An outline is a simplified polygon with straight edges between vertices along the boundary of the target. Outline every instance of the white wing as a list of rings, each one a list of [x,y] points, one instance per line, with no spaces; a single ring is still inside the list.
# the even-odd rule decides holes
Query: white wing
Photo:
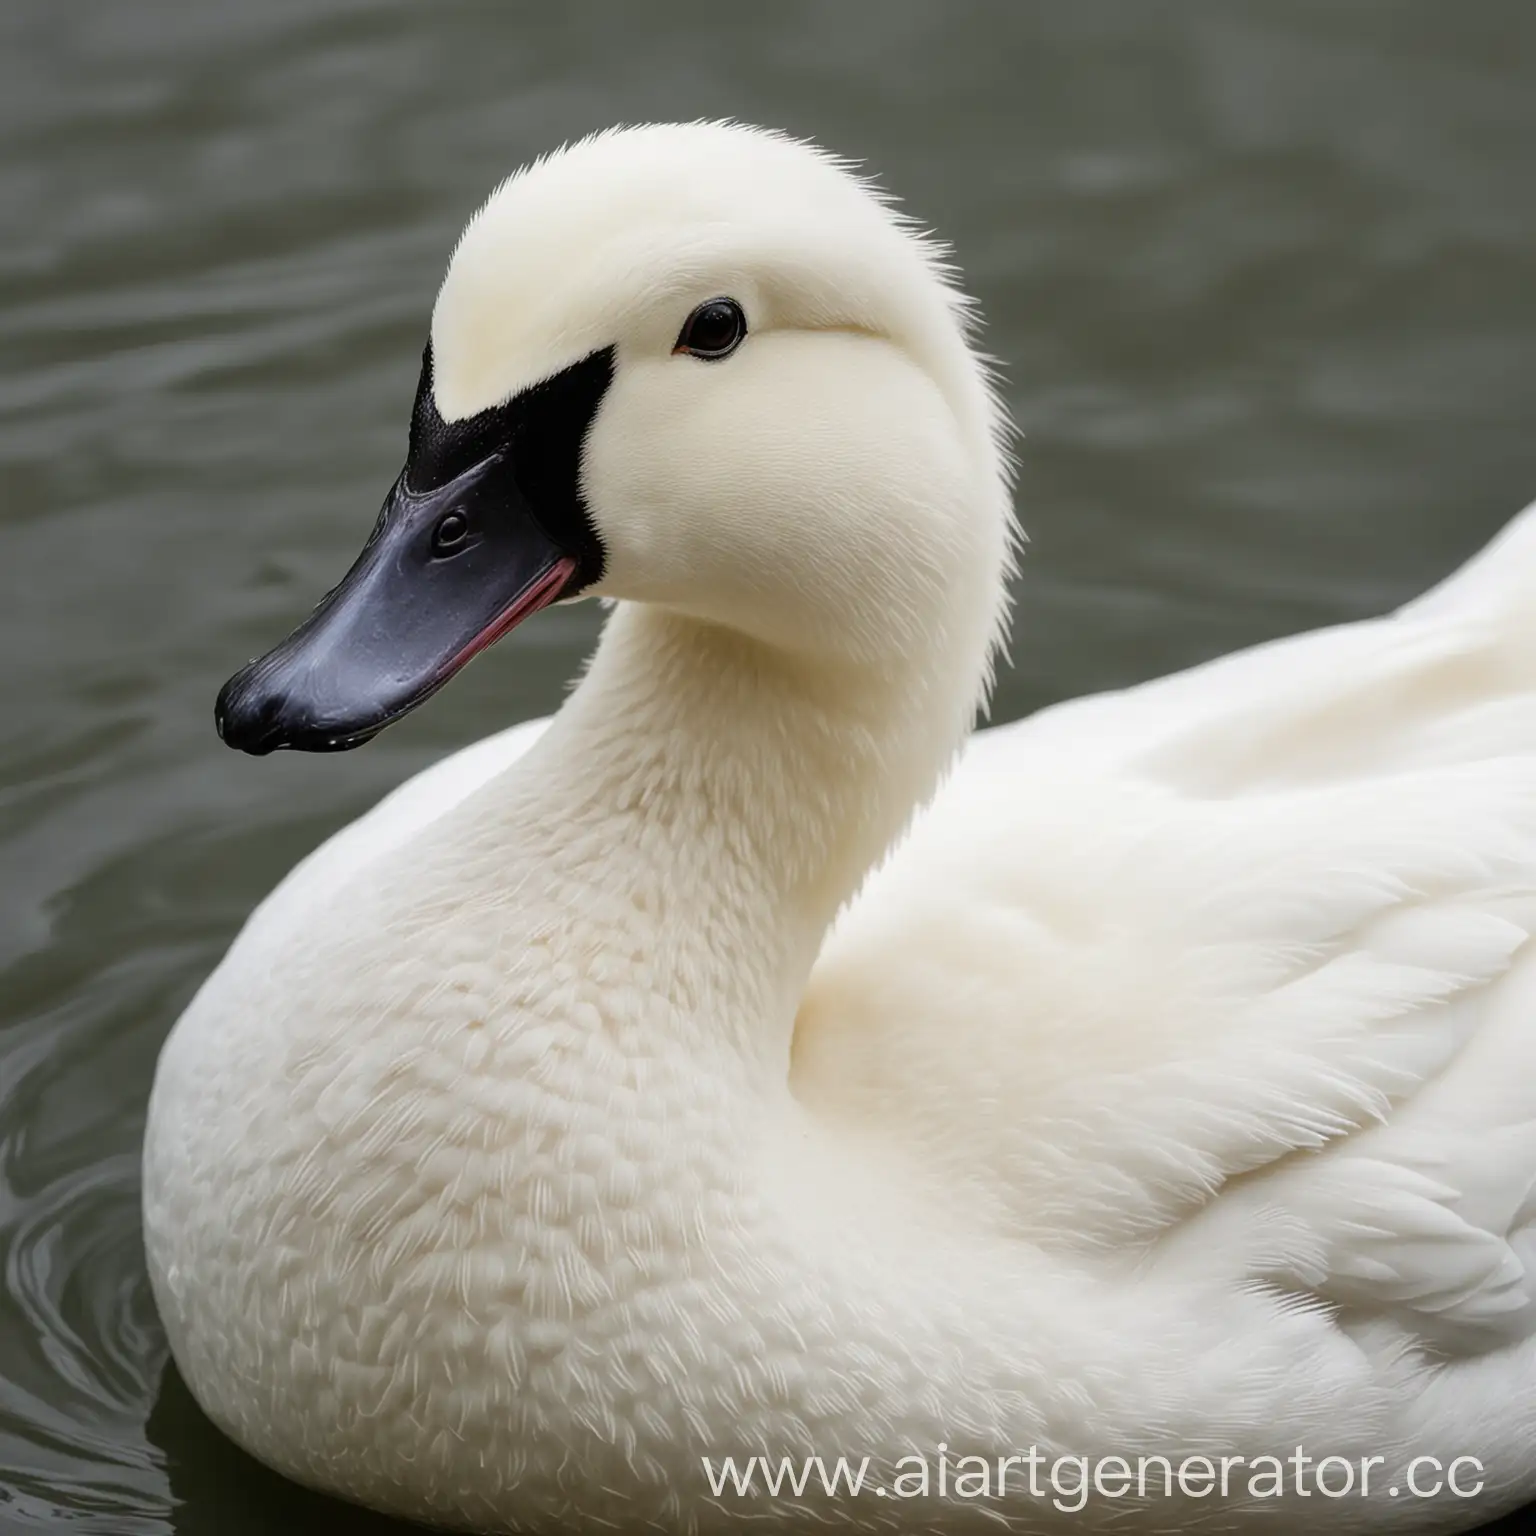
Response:
[[[998,1228],[1065,1251],[1138,1253],[1149,1266],[1229,1266],[1234,1283],[1258,1281],[1333,1303],[1361,1326],[1393,1325],[1442,1349],[1490,1344],[1532,1331],[1536,1142],[1536,519],[1532,508],[1457,577],[1392,617],[1271,644],[1132,691],[1084,700],[980,736],[935,804],[838,925],[813,976],[794,1040],[795,1089],[822,1112],[878,1133],[885,1126]]]

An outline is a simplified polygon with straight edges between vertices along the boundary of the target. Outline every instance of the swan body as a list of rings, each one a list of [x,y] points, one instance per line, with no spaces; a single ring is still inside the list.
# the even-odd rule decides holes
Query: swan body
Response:
[[[768,1529],[1184,1528],[1470,1529],[1536,1488],[1536,558],[1536,511],[1447,584],[1390,617],[1289,640],[969,736],[1002,624],[1012,536],[999,417],[938,254],[841,166],[801,144],[732,125],[632,129],[581,143],[505,184],[465,233],[439,297],[413,450],[601,353],[608,375],[580,440],[578,509],[601,557],[581,590],[617,601],[590,669],[556,718],[495,735],[423,773],[304,861],[257,911],[166,1041],[149,1109],[143,1198],[150,1273],[179,1369],[212,1418],[252,1453],[299,1480],[382,1509],[469,1530],[715,1529],[772,1516]],[[701,1457],[864,1457],[887,1486],[904,1456],[996,1459],[1035,1447],[1048,1456],[1379,1457],[1369,1494],[1260,1496],[1239,1474],[1225,1495],[959,1498],[712,1491]],[[728,293],[746,315],[746,339],[723,360],[673,350],[689,309]],[[1416,1456],[1478,1459],[1478,1497],[1409,1498],[1402,1470]],[[269,666],[227,713],[264,750],[282,708]]]

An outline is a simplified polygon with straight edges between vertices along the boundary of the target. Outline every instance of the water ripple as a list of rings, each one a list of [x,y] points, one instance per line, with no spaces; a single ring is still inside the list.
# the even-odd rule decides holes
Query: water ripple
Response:
[[[0,1501],[0,1514],[36,1523],[67,1519],[73,1529],[125,1536],[167,1531],[170,1499],[162,1456],[146,1441],[143,1429],[159,1385],[166,1353],[144,1271],[138,1218],[138,1157],[128,1150],[72,1168],[29,1188],[28,1121],[18,1118],[14,1100],[33,1087],[60,1042],[40,1031],[0,1055],[0,1079],[13,1087],[0,1102],[0,1123],[10,1128],[0,1142],[0,1250],[3,1254],[4,1297],[14,1317],[0,1339],[0,1463],[10,1470],[9,1507]]]

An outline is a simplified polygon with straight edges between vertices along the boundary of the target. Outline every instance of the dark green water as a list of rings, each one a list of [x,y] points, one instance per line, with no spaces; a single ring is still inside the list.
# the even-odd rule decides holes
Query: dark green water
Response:
[[[593,636],[594,613],[548,612],[367,751],[337,759],[241,759],[216,743],[210,705],[223,677],[297,621],[356,550],[398,466],[430,301],[459,225],[496,180],[531,154],[611,121],[727,114],[784,126],[866,159],[954,243],[988,314],[1026,442],[1018,505],[1033,538],[999,715],[1165,670],[1268,635],[1383,609],[1450,568],[1536,493],[1536,8],[1527,2],[959,3],[435,5],[320,0],[8,0],[0,15],[0,1447],[0,1530],[229,1533],[387,1528],[283,1486],[222,1443],[171,1379],[141,1268],[136,1157],[154,1056],[173,1018],[255,901],[317,839],[435,756],[499,725],[552,709]]]

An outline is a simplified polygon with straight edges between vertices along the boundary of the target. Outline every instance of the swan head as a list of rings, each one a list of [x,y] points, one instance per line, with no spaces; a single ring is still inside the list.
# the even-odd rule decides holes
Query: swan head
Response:
[[[292,637],[232,678],[218,699],[219,734],[245,751],[338,749],[358,745],[429,696],[474,654],[548,603],[588,595],[664,606],[815,659],[899,670],[937,648],[956,652],[973,694],[984,686],[1001,622],[1011,534],[1003,419],[968,337],[970,314],[938,247],[844,164],[805,142],[734,124],[688,124],[616,130],[579,142],[513,175],[473,217],[453,253],[433,313],[403,467],[358,562]]]

